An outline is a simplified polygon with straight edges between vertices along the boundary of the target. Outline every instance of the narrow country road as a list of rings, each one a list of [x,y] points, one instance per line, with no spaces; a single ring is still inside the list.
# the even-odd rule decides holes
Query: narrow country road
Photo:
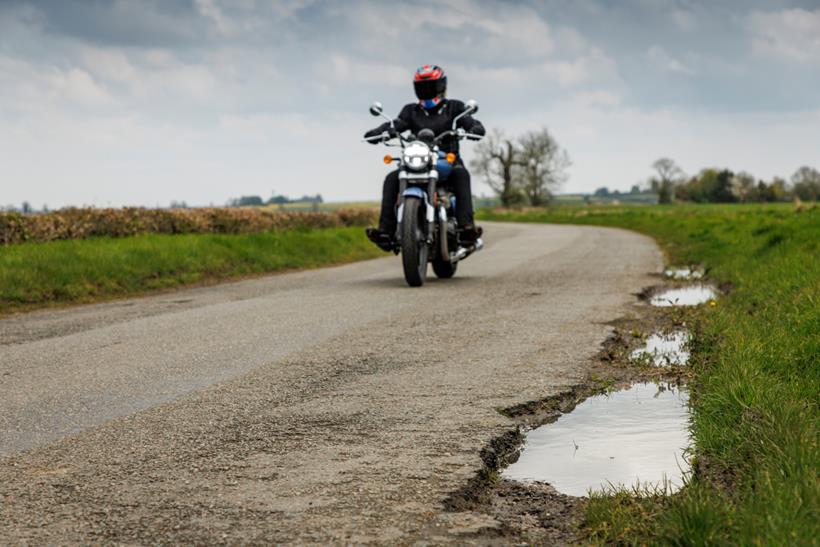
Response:
[[[641,289],[662,266],[661,252],[649,238],[619,230],[589,227],[493,224],[487,227],[488,248],[461,264],[456,279],[430,282],[421,289],[406,288],[396,257],[307,272],[294,273],[125,301],[14,316],[0,321],[0,544],[331,543],[465,543],[477,531],[494,526],[491,516],[444,511],[441,501],[464,485],[481,467],[480,450],[512,424],[495,409],[555,394],[581,381],[611,328],[605,324],[627,313]]]

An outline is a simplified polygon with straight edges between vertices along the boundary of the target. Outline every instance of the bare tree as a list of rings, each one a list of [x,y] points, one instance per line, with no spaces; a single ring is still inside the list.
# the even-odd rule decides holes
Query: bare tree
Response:
[[[666,158],[662,158],[655,161],[652,165],[653,169],[657,172],[657,177],[650,178],[650,188],[658,193],[660,203],[671,203],[674,196],[674,187],[682,181],[686,176],[683,172],[672,159]]]
[[[520,152],[518,156],[516,173],[520,180],[520,185],[530,204],[534,206],[545,205],[551,200],[552,194],[568,179],[567,170],[571,165],[571,161],[566,151],[562,149],[555,139],[546,128],[536,131],[532,131],[522,136],[518,142]]]
[[[756,192],[756,181],[755,177],[748,173],[744,172],[736,173],[731,180],[731,191],[738,199],[738,201],[743,202],[752,201]]]
[[[666,158],[662,158],[655,161],[652,166],[656,171],[661,182],[668,182],[673,183],[685,177],[683,172],[672,159]]]
[[[816,201],[820,195],[820,172],[812,167],[806,166],[801,166],[795,173],[791,179],[793,186],[793,191],[796,197],[806,200],[812,200]]]
[[[507,206],[516,204],[521,201],[521,192],[517,187],[514,175],[514,168],[519,163],[517,145],[510,139],[506,138],[501,131],[494,130],[481,141],[476,148],[476,156],[472,163],[472,167],[483,176],[486,182],[490,187],[500,198],[502,205]]]

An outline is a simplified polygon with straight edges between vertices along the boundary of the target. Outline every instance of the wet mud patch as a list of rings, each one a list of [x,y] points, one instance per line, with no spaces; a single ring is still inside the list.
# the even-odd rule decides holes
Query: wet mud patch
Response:
[[[669,267],[664,272],[664,277],[675,280],[698,280],[703,278],[706,273],[705,269],[699,265],[690,265],[686,266]]]
[[[474,511],[484,509],[491,499],[493,487],[497,481],[499,470],[514,462],[518,457],[520,448],[524,440],[522,428],[519,427],[493,439],[488,446],[483,449],[480,454],[484,466],[468,483],[465,487],[453,493],[443,501],[445,509],[452,512]]]
[[[497,410],[503,415],[513,420],[518,426],[533,427],[546,423],[550,423],[562,415],[572,411],[578,403],[602,389],[602,386],[594,386],[587,384],[580,384],[572,387],[558,395],[535,401],[532,401]]]
[[[585,381],[556,395],[497,410],[513,422],[516,430],[495,440],[486,450],[495,455],[489,459],[482,453],[485,466],[470,483],[443,502],[448,511],[471,511],[491,515],[499,525],[492,530],[491,537],[531,544],[567,544],[584,540],[583,524],[588,500],[586,486],[561,492],[554,480],[532,477],[538,480],[522,481],[512,471],[526,463],[524,453],[528,434],[541,427],[545,431],[586,403],[619,391],[629,396],[628,388],[640,385],[650,386],[642,396],[669,397],[667,432],[676,439],[660,441],[673,449],[666,454],[667,460],[657,477],[638,478],[652,495],[669,494],[683,484],[681,477],[690,472],[688,460],[688,398],[685,387],[691,373],[687,364],[691,317],[695,310],[693,306],[658,307],[650,305],[652,296],[690,284],[670,277],[664,284],[648,287],[637,295],[638,301],[630,314],[607,324],[612,327],[612,333],[601,346],[597,360],[590,364],[590,373]],[[626,480],[612,481],[630,489],[636,485],[628,473]],[[477,533],[474,538],[479,542],[492,542],[490,535]],[[664,342],[673,342],[677,353],[669,351]],[[709,285],[714,292],[712,298],[717,298],[719,290]],[[706,279],[697,279],[699,285],[708,284]]]
[[[604,388],[597,382],[585,382],[556,395],[498,410],[517,424],[514,429],[495,438],[480,452],[484,466],[463,488],[455,492],[443,501],[444,509],[451,512],[476,512],[491,515],[498,524],[492,531],[482,530],[475,534],[473,538],[486,541],[492,538],[527,542],[531,544],[563,544],[572,542],[577,539],[578,527],[583,518],[586,500],[561,494],[548,484],[525,484],[502,478],[502,471],[519,459],[525,438],[525,431],[536,426],[553,422],[591,395],[602,392]]]
[[[528,544],[557,545],[571,543],[579,540],[578,529],[583,521],[586,504],[586,499],[559,494],[551,485],[538,483],[527,485],[509,480],[502,480],[495,486],[489,509],[502,524],[506,535]]]
[[[599,355],[600,362],[592,369],[594,379],[606,378],[613,384],[619,384],[624,387],[634,383],[652,381],[665,381],[683,385],[690,378],[690,370],[687,366],[689,345],[691,340],[690,325],[690,310],[686,308],[657,308],[646,306],[640,317],[623,318],[611,323],[613,332],[602,345]]]
[[[687,365],[690,355],[687,347],[691,338],[687,330],[677,330],[669,332],[656,332],[647,337],[644,345],[631,353],[632,360],[643,360],[656,367],[681,366]]]

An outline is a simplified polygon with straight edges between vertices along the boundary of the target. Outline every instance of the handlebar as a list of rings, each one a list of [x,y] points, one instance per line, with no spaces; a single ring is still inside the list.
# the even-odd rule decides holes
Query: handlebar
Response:
[[[382,142],[389,146],[404,146],[405,139],[399,134],[391,135],[389,131],[385,131],[380,134],[369,137],[366,137],[361,140],[361,142],[374,143]],[[394,138],[398,138],[400,142],[397,144],[388,144],[386,142]]]
[[[451,136],[456,136],[460,140],[466,138],[473,140],[481,140],[483,137],[483,135],[468,133],[460,128],[455,130],[450,130],[440,134],[434,139],[434,143],[438,143],[445,138]]]
[[[444,139],[451,136],[454,136],[461,140],[465,138],[477,141],[483,139],[484,135],[468,133],[459,128],[460,129],[445,131],[434,138],[433,143],[438,144]],[[375,142],[380,142],[387,143],[387,141],[397,138],[399,139],[399,144],[394,146],[403,146],[405,142],[413,141],[415,138],[412,134],[410,139],[405,139],[401,134],[391,135],[389,132],[385,131],[380,134],[369,137],[363,138],[361,142],[366,142],[370,143]]]

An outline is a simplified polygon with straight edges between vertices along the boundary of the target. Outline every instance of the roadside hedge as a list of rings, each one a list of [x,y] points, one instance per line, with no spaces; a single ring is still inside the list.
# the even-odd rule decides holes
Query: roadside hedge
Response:
[[[112,208],[68,208],[41,214],[23,214],[15,212],[0,212],[0,244],[7,245],[29,242],[42,242],[69,239],[85,239],[98,236],[123,237],[145,234],[194,234],[198,233],[225,234],[257,233],[297,228],[335,228],[373,224],[377,221],[377,211],[369,209],[352,209],[329,212],[286,212],[252,208],[151,209],[130,207],[118,209]]]

